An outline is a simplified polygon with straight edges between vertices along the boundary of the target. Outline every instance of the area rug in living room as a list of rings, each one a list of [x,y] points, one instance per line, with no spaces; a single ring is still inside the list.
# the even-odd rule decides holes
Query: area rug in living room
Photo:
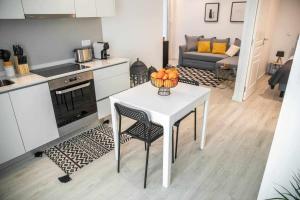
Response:
[[[180,79],[181,79],[198,82],[201,86],[202,85],[213,87],[216,87],[222,83],[222,80],[218,79],[214,73],[208,70],[204,70],[190,67],[185,67],[180,66],[176,67],[178,68],[180,75]]]
[[[101,124],[94,128],[84,132],[78,135],[56,145],[44,151],[45,154],[59,167],[66,173],[66,176],[61,177],[57,178],[62,182],[67,182],[71,180],[70,175],[111,151],[114,149],[114,145],[113,132],[109,126],[105,124]],[[131,137],[126,135],[121,135],[121,143],[125,143],[131,139]]]

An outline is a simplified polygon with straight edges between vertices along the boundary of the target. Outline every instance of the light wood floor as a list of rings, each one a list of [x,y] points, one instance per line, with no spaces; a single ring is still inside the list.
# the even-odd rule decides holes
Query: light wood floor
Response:
[[[130,199],[134,200],[145,199],[187,199],[216,200],[252,200],[256,199],[274,132],[282,101],[278,97],[278,92],[271,91],[266,84],[267,77],[263,77],[256,93],[243,103],[231,102],[232,89],[213,89],[209,110],[207,142],[204,151],[199,151],[199,134],[197,141],[193,142],[193,115],[184,121],[180,130],[178,158],[172,168],[172,183],[168,189],[162,188],[162,139],[154,143],[150,149],[150,154],[147,189],[143,189],[143,184],[145,157],[144,145],[139,141],[132,140],[121,147],[121,173],[117,174],[113,151],[82,169],[71,176],[73,180],[66,184],[62,184],[56,178],[65,174],[60,169],[46,157],[31,159],[14,165],[0,173],[0,199],[19,200],[42,200],[97,199]]]

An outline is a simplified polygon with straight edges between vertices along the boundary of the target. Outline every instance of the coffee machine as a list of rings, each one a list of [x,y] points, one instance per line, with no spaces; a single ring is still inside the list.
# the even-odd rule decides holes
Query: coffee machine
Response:
[[[107,58],[111,55],[108,54],[109,44],[108,42],[94,42],[93,45],[94,57],[97,59],[109,59]]]

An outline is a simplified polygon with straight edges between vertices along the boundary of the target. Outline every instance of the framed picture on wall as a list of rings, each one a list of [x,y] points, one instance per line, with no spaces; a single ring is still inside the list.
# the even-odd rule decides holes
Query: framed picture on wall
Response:
[[[219,3],[206,3],[205,6],[205,14],[204,21],[207,22],[218,22],[219,12]]]
[[[246,1],[240,1],[238,2],[232,2],[231,10],[230,21],[231,22],[244,22],[244,18],[246,5]]]

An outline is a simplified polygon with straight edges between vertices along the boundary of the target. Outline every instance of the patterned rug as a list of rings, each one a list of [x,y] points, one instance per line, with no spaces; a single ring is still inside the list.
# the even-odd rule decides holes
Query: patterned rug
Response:
[[[214,87],[218,87],[217,86],[222,83],[222,80],[218,79],[214,73],[208,70],[203,70],[195,68],[189,67],[180,67],[179,65],[178,69],[180,73],[180,79],[188,80],[191,81],[195,81],[202,85]]]
[[[58,166],[67,174],[68,180],[72,180],[68,176],[80,169],[114,149],[113,132],[111,128],[106,125],[100,125],[95,128],[91,129],[50,148],[43,152]],[[131,137],[126,135],[122,135],[121,139],[121,143],[125,143],[131,139]],[[60,176],[59,180],[62,182],[69,182],[67,181],[62,181]]]

